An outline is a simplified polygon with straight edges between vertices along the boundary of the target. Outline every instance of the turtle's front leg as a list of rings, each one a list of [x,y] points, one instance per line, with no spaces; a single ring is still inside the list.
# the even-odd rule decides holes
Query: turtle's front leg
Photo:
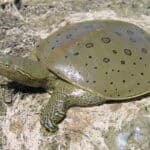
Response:
[[[56,132],[58,129],[58,128],[57,124],[59,123],[65,118],[67,109],[65,103],[66,96],[63,94],[57,93],[53,93],[51,98],[50,99],[48,103],[42,111],[41,116],[41,123],[48,131],[52,132]]]
[[[54,132],[58,130],[58,126],[57,125],[65,118],[67,110],[71,107],[79,106],[81,107],[85,107],[99,105],[104,103],[105,101],[106,100],[102,98],[89,92],[76,87],[75,86],[61,80],[58,80],[56,83],[57,91],[55,88],[55,92],[52,95],[48,103],[41,113],[41,124],[49,131]]]

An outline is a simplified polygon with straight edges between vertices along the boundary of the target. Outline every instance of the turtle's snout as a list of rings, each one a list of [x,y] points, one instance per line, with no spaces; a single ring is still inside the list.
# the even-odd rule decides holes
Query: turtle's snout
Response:
[[[31,60],[27,58],[24,58],[16,56],[15,56],[4,55],[0,56],[0,75],[4,76],[10,79],[19,83],[34,87],[45,87],[45,85],[47,81],[47,77],[49,72],[40,64],[38,62]]]
[[[1,74],[6,71],[10,69],[12,67],[12,63],[11,59],[10,59],[6,56],[0,56],[0,72]]]
[[[8,56],[0,56],[0,74],[6,76],[6,75],[9,76],[9,74],[11,71],[12,69],[13,71],[12,64],[13,64],[11,60]]]
[[[10,79],[14,79],[12,77],[12,75],[15,76],[14,73],[14,68],[13,63],[11,59],[12,58],[6,55],[2,55],[1,57],[0,55],[0,75],[4,76]]]

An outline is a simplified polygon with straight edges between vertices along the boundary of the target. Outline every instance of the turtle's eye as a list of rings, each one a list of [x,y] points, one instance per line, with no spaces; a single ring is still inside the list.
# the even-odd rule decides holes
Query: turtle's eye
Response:
[[[5,63],[5,67],[8,67],[10,65],[6,64]]]
[[[5,62],[5,65],[4,63],[5,67],[9,67],[10,66],[8,62]]]

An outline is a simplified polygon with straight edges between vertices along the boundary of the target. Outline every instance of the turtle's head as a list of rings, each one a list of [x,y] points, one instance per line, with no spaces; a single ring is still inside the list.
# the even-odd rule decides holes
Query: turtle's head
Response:
[[[3,55],[1,56],[0,57],[0,75],[4,76],[19,83],[34,87],[45,87],[46,81],[47,83],[48,76],[48,72],[46,68],[40,63],[36,61],[31,60],[31,59],[14,56]]]

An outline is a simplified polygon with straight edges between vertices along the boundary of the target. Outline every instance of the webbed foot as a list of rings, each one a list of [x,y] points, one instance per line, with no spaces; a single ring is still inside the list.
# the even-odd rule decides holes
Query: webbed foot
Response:
[[[64,96],[57,95],[53,95],[46,106],[42,111],[41,116],[41,125],[45,127],[46,129],[47,130],[51,132],[56,132],[58,129],[58,123],[59,123],[65,118],[66,114],[66,110],[65,105]]]
[[[58,130],[58,126],[53,122],[54,121],[50,119],[49,116],[43,116],[41,119],[40,124],[41,122],[41,125],[45,127],[45,129],[51,132],[56,132]]]

